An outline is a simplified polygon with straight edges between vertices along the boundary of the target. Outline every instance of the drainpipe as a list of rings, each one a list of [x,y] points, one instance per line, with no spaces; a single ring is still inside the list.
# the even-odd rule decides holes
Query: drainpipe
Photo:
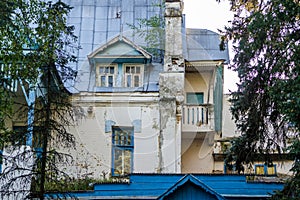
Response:
[[[29,89],[28,96],[26,90],[23,83],[21,79],[19,79],[20,85],[24,95],[25,99],[27,103],[28,108],[27,119],[27,130],[26,145],[32,147],[33,129],[34,115],[34,111],[36,96],[36,87],[32,84],[29,83]]]
[[[28,103],[28,109],[27,130],[26,145],[32,147],[33,147],[33,142],[32,144],[33,136],[33,129],[34,115],[34,111],[36,96],[35,88],[34,86],[30,84],[29,87],[29,91],[27,105]]]

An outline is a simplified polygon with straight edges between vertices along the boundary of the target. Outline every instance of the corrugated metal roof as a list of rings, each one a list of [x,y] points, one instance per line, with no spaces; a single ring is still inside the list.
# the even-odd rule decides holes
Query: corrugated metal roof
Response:
[[[156,4],[161,4],[162,0],[63,0],[73,8],[68,18],[68,23],[75,26],[75,33],[78,37],[78,42],[81,49],[77,51],[78,63],[72,66],[78,70],[78,78],[72,92],[89,91],[93,91],[90,84],[95,81],[89,65],[87,56],[103,45],[108,42],[113,38],[121,34],[137,45],[142,46],[146,46],[145,40],[137,35],[134,35],[132,30],[129,25],[139,26],[139,19],[145,18],[149,18],[155,15],[162,15],[163,11]],[[185,29],[184,26],[182,30],[183,46],[184,58],[189,61],[216,60],[224,60],[229,61],[228,51],[220,51],[219,48],[220,39],[218,33],[203,29]],[[151,87],[151,91],[158,91],[158,75],[163,69],[162,63],[157,63],[151,73],[147,77],[147,88]]]
[[[78,192],[70,193],[73,195],[80,198],[91,198],[93,197],[101,199],[110,197],[110,199],[116,198],[123,199],[137,198],[138,196],[140,199],[147,198],[155,198],[155,199],[169,190],[176,184],[180,184],[184,177],[190,177],[183,174],[132,174],[130,177],[130,184],[118,183],[114,183],[94,184],[94,191],[89,191],[77,193]],[[264,199],[270,196],[276,190],[281,190],[283,187],[283,183],[275,183],[247,182],[245,175],[232,175],[220,174],[216,175],[212,174],[193,174],[193,180],[198,181],[202,187],[211,188],[210,190],[226,198],[234,197],[236,199],[251,198],[256,197],[254,198]]]
[[[191,29],[187,28],[186,31],[186,44],[187,48],[186,53],[186,59],[189,61],[213,60],[225,60],[229,63],[229,57],[228,50],[222,51],[220,51],[219,46],[221,39],[220,41],[220,36],[219,34],[209,30],[205,29]]]
[[[138,26],[139,19],[144,18],[149,18],[162,12],[161,8],[154,4],[161,4],[162,0],[63,0],[68,4],[73,7],[68,18],[68,23],[75,26],[75,33],[78,37],[78,43],[81,48],[77,53],[78,63],[72,66],[78,70],[78,78],[72,91],[74,93],[81,91],[93,91],[90,85],[94,80],[93,73],[90,72],[91,69],[88,62],[87,56],[93,52],[102,45],[103,45],[115,37],[121,34],[137,45],[146,45],[144,39],[139,37],[138,35],[134,35],[132,30],[129,25]],[[157,76],[149,75],[147,81],[150,83],[158,82]],[[152,87],[157,84],[148,84],[147,88],[152,90],[158,90],[158,87]],[[154,71],[162,69],[162,66],[156,67]]]
[[[148,18],[161,12],[160,7],[154,5],[157,4],[161,4],[162,0],[63,0],[73,7],[69,15],[68,23],[75,25],[75,33],[78,37],[80,45],[83,48],[78,51],[79,67],[83,60],[85,60],[87,55],[96,50],[100,45],[105,43],[122,32],[128,39],[140,45],[141,39],[137,36],[133,36],[133,32],[129,25],[133,25],[138,26],[139,19],[144,18]]]

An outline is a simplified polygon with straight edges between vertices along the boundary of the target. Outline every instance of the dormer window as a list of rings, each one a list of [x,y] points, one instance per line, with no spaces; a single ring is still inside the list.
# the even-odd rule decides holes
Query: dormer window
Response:
[[[115,86],[116,72],[117,71],[116,68],[117,66],[112,64],[108,64],[106,65],[98,65],[96,72],[97,80],[97,85],[101,87],[113,87]]]
[[[149,53],[126,38],[122,36],[119,36],[114,38],[91,53],[88,57],[91,68],[95,73],[95,84],[92,85],[96,87],[98,92],[104,91],[105,92],[131,91],[142,90],[145,67],[152,62],[152,57]]]
[[[127,65],[126,63],[125,68],[125,85],[123,86],[128,87],[138,87],[142,86],[143,72],[143,65]]]

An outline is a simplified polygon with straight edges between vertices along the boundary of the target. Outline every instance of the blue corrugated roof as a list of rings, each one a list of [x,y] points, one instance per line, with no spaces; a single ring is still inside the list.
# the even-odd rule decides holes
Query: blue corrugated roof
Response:
[[[189,182],[193,183],[195,185],[201,189],[205,190],[203,191],[207,193],[208,193],[213,196],[217,199],[219,200],[223,200],[225,198],[223,197],[205,184],[194,176],[190,174],[187,174],[178,181],[171,187],[157,198],[159,199],[163,199],[168,196],[174,194],[175,191],[179,188],[183,186]],[[184,193],[181,195],[185,195]]]
[[[183,183],[186,177],[193,177],[193,180],[197,182],[203,187],[207,188],[215,194],[226,198],[235,197],[259,197],[264,198],[268,197],[276,190],[280,190],[284,187],[282,183],[273,183],[251,182],[246,182],[246,175],[232,175],[220,174],[216,175],[204,174],[195,174],[191,175],[179,174],[132,174],[128,183],[110,183],[94,184],[94,191],[75,193],[71,193],[78,197],[93,197],[102,198],[106,197],[117,198],[131,198],[135,197],[146,198],[157,198],[162,195],[165,194],[177,185]]]

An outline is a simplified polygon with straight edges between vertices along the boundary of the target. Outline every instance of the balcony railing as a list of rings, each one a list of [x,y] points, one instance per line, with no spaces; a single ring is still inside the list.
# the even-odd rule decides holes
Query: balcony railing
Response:
[[[213,106],[209,104],[203,105],[190,105],[188,104],[183,106],[182,113],[182,131],[187,132],[199,132],[212,131],[214,130],[213,115]]]

